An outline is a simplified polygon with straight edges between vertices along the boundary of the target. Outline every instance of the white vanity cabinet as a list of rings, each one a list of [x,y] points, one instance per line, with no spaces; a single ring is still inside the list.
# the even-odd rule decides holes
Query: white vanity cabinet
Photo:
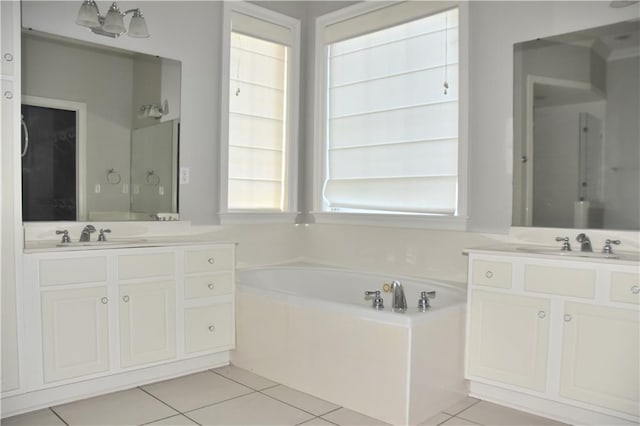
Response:
[[[235,343],[235,333],[230,332],[235,329],[233,304],[232,300],[234,291],[233,261],[233,253],[225,248],[210,248],[206,249],[190,249],[185,252],[185,277],[184,296],[185,300],[184,317],[184,346],[186,354],[192,354],[221,347],[232,347]]]
[[[531,389],[545,390],[549,340],[549,320],[548,315],[550,304],[548,299],[475,290],[472,295],[473,301],[470,312],[469,354],[468,374]]]
[[[3,415],[9,415],[83,397],[147,383],[228,364],[229,354],[235,343],[234,299],[235,245],[231,243],[216,243],[136,248],[96,249],[81,251],[56,251],[25,253],[23,265],[24,286],[20,303],[21,343],[20,349],[23,354],[20,372],[23,379],[20,390],[2,398]]]
[[[127,367],[176,358],[175,293],[175,281],[154,281],[148,282],[119,285],[120,362],[122,367]]]
[[[120,363],[123,368],[176,358],[176,257],[174,252],[170,250],[146,251],[117,255],[118,299],[120,350]]]
[[[632,424],[640,419],[640,312],[638,294],[639,277],[637,263],[610,259],[593,261],[532,255],[528,256],[472,249],[469,253],[469,278],[466,361],[466,376],[471,382],[471,395],[535,412],[570,423],[591,424]]]
[[[106,285],[99,285],[74,289],[56,290],[46,290],[41,293],[42,337],[44,379],[46,383],[107,371],[109,367],[109,341],[108,298]]]

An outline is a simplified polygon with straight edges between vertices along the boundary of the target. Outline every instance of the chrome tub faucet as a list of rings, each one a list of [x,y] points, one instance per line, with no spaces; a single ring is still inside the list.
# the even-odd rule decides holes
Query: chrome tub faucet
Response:
[[[395,312],[405,312],[407,308],[407,304],[406,299],[402,285],[399,281],[394,280],[391,284],[392,296],[392,310]]]

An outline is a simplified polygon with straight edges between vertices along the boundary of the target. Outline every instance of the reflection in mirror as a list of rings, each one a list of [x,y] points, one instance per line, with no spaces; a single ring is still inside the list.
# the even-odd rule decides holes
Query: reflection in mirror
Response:
[[[640,21],[619,23],[572,33],[520,43],[514,46],[514,163],[513,226],[595,228],[626,230],[640,229],[640,81]]]
[[[22,139],[23,221],[90,220],[165,220],[178,218],[177,160],[179,144],[180,96],[181,63],[176,61],[34,32],[26,31],[22,38],[22,94],[23,135]]]

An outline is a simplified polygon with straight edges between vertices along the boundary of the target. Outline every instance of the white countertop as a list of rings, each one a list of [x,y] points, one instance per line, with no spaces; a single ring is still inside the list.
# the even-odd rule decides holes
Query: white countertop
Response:
[[[506,255],[520,257],[535,257],[548,259],[574,261],[590,262],[614,264],[631,264],[639,265],[640,261],[640,252],[631,252],[613,249],[613,254],[600,253],[596,248],[593,252],[582,252],[579,250],[565,251],[561,251],[559,246],[551,246],[520,244],[499,244],[487,246],[464,249],[465,254],[475,253],[486,254]]]
[[[118,249],[125,249],[145,247],[159,247],[193,245],[218,244],[234,244],[233,242],[227,241],[213,241],[208,238],[203,238],[195,236],[175,236],[168,237],[165,236],[161,237],[151,237],[124,239],[110,239],[104,242],[93,241],[87,242],[80,242],[74,241],[64,244],[57,240],[25,241],[24,253],[60,252],[66,251]]]

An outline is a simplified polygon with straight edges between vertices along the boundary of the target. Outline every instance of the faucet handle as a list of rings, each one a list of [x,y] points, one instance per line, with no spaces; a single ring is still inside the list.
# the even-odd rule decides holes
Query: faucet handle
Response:
[[[100,232],[98,237],[98,241],[103,242],[107,241],[106,238],[105,233],[111,233],[111,230],[109,229],[100,229]]]
[[[380,310],[384,308],[383,304],[383,300],[381,296],[381,292],[378,290],[374,290],[376,291],[365,291],[364,293],[365,297],[371,296],[373,295],[374,297],[372,303],[372,308]]]
[[[430,301],[428,295],[429,292],[425,291],[420,292],[420,297],[418,300],[418,308],[423,312],[427,310],[430,306]],[[430,292],[433,293],[435,297],[435,292]]]
[[[613,253],[611,244],[620,245],[622,241],[618,240],[614,240],[608,239],[605,242],[605,244],[602,251],[604,253],[611,254]]]
[[[70,238],[68,234],[68,230],[56,230],[56,234],[58,235],[63,234],[61,243],[70,243]]]
[[[556,237],[555,240],[557,241],[561,241],[564,243],[563,244],[561,248],[562,251],[571,251],[570,240],[568,236],[564,237]]]

